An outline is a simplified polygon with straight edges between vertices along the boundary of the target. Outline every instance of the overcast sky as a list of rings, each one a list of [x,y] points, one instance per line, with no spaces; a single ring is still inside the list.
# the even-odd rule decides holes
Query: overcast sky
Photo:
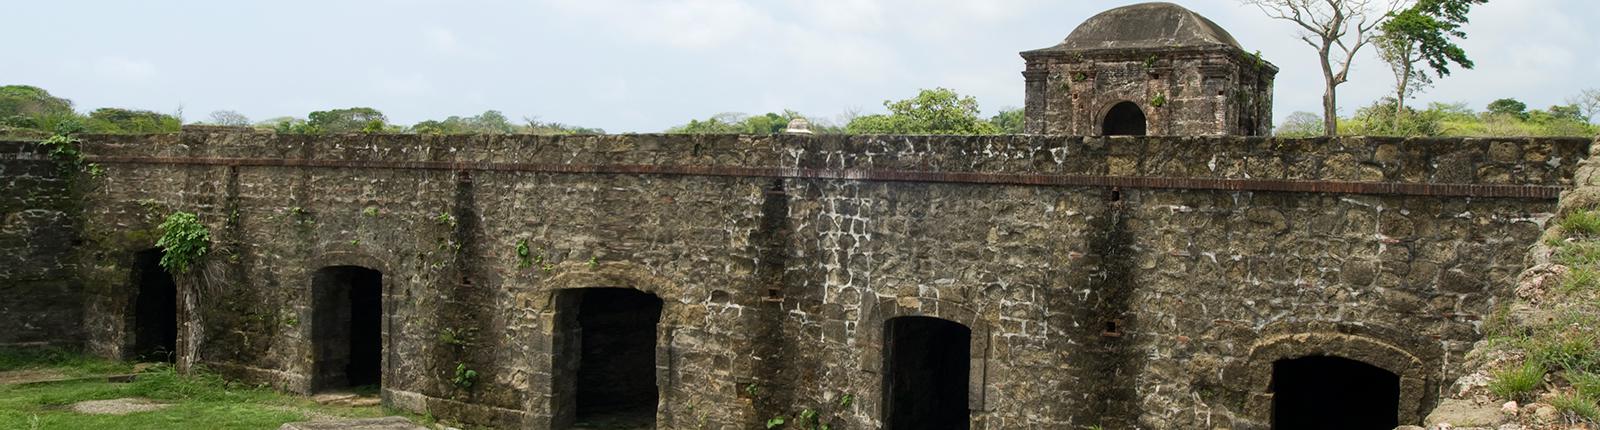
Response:
[[[651,132],[721,112],[759,113],[790,108],[818,118],[831,118],[851,108],[866,113],[883,112],[882,100],[912,97],[919,88],[946,87],[977,97],[986,114],[1023,103],[1020,51],[1055,45],[1090,15],[1135,1],[1086,0],[499,0],[120,1],[22,0],[7,3],[0,37],[7,45],[0,59],[0,84],[33,84],[74,101],[80,110],[111,106],[173,112],[181,107],[187,121],[203,120],[211,110],[234,109],[256,120],[339,107],[374,106],[399,125],[496,109],[514,119],[527,116],[619,132]],[[1582,88],[1600,87],[1600,5],[1594,0],[1495,0],[1473,11],[1465,46],[1479,68],[1458,72],[1421,96],[1422,101],[1465,101],[1478,110],[1495,98],[1514,97],[1540,108],[1562,102]],[[1296,39],[1295,28],[1232,0],[1178,0],[1229,29],[1240,42],[1282,68],[1276,87],[1276,120],[1296,111],[1320,111],[1321,76],[1312,50]],[[1383,95],[1392,81],[1384,65],[1367,51],[1358,62],[1351,82],[1341,87],[1342,110],[1347,113]]]

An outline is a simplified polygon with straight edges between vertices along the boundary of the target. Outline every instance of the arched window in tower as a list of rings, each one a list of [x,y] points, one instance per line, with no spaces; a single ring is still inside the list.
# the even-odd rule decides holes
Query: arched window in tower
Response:
[[[1146,135],[1146,117],[1143,111],[1133,102],[1124,101],[1115,105],[1105,114],[1102,130],[1102,136],[1141,136]]]

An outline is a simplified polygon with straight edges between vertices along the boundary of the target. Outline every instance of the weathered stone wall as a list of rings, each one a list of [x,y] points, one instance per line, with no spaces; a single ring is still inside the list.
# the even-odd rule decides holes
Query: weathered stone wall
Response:
[[[76,237],[74,213],[76,205],[70,186],[71,169],[50,156],[50,148],[33,143],[0,141],[0,188],[5,190],[0,196],[0,328],[0,346],[46,345],[76,347],[81,340],[80,317],[83,307],[73,253],[73,242]]]
[[[1102,126],[1111,107],[1122,102],[1131,102],[1137,105],[1147,118],[1147,134],[1156,136],[1221,135],[1263,136],[1272,134],[1272,89],[1277,67],[1230,47],[1153,50],[1114,50],[1079,52],[1050,52],[1028,53],[1025,73],[1027,130],[1032,133],[1097,136],[1102,134]]]
[[[1264,428],[1271,400],[1263,376],[1276,358],[1329,353],[1367,361],[1403,376],[1412,412],[1425,409],[1455,371],[1452,358],[1479,336],[1475,325],[1510,279],[1588,146],[1582,139],[1346,139],[989,137],[601,136],[549,137],[290,136],[242,133],[189,133],[137,138],[94,137],[86,150],[108,173],[85,185],[85,255],[88,283],[90,344],[110,354],[124,342],[118,315],[127,254],[151,246],[151,223],[172,210],[196,211],[212,229],[215,251],[201,270],[178,276],[186,311],[179,350],[193,362],[295,391],[311,388],[311,275],[321,267],[351,265],[382,270],[384,286],[385,399],[395,406],[478,423],[545,428],[568,407],[557,351],[573,339],[555,329],[572,311],[554,292],[589,287],[632,287],[664,299],[656,353],[659,420],[671,428],[746,428],[811,407],[837,428],[873,428],[881,421],[882,332],[888,318],[921,314],[959,322],[972,330],[969,404],[976,428],[1063,428],[1099,424],[1112,428]],[[481,375],[470,389],[451,382],[459,366]]]

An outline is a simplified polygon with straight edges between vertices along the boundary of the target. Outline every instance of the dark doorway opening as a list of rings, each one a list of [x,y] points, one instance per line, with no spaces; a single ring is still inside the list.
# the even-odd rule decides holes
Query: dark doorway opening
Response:
[[[1273,393],[1273,430],[1386,430],[1398,427],[1399,378],[1396,374],[1363,362],[1332,356],[1314,356],[1305,358],[1278,360],[1273,366],[1273,375],[1270,389]]]
[[[565,315],[558,318],[557,360],[556,367],[562,376],[555,387],[559,405],[568,405],[571,409],[557,411],[559,429],[561,421],[572,422],[571,429],[654,429],[658,398],[656,371],[657,331],[663,303],[659,297],[636,290],[621,288],[587,288],[558,292],[557,312]]]
[[[1132,102],[1125,101],[1114,105],[1106,114],[1103,125],[1103,136],[1146,136],[1147,123],[1146,116],[1138,106]]]
[[[884,404],[885,428],[891,430],[964,430],[969,428],[968,391],[970,364],[970,329],[961,324],[937,318],[912,316],[892,318],[886,322],[884,330]]]
[[[133,347],[130,352],[130,358],[142,361],[175,361],[177,333],[177,293],[174,278],[159,264],[164,253],[157,248],[136,253],[134,260],[134,279],[137,289],[133,310]]]
[[[382,370],[382,273],[375,270],[353,266],[333,266],[318,270],[313,276],[312,295],[313,308],[312,329],[314,356],[312,391],[339,390],[380,385]]]

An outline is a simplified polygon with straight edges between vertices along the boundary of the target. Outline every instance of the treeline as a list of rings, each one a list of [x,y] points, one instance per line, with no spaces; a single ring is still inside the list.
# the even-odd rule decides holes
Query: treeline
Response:
[[[1340,135],[1513,137],[1520,136],[1591,136],[1600,134],[1600,127],[1590,122],[1600,113],[1600,90],[1585,90],[1562,105],[1530,110],[1526,104],[1514,99],[1499,99],[1478,112],[1463,103],[1434,103],[1421,110],[1396,105],[1393,98],[1385,98],[1338,120]],[[887,113],[864,115],[849,112],[833,120],[806,116],[792,110],[755,115],[724,113],[674,126],[664,132],[688,134],[783,134],[793,120],[804,118],[814,134],[1021,134],[1025,118],[1021,109],[1003,109],[992,117],[983,118],[976,99],[945,88],[922,89],[913,98],[884,101]],[[515,122],[496,109],[471,116],[451,116],[441,120],[427,120],[409,125],[392,124],[381,111],[367,106],[311,112],[305,118],[279,117],[257,122],[235,111],[217,111],[195,124],[238,126],[294,134],[353,133],[473,134],[604,134],[605,130],[543,121],[529,116]],[[84,114],[75,110],[72,102],[31,85],[0,86],[0,135],[44,136],[77,133],[176,133],[183,122],[181,112],[171,114],[125,108],[99,108]],[[1324,119],[1311,112],[1295,112],[1284,119],[1274,134],[1283,137],[1304,137],[1324,135]]]
[[[1586,90],[1566,104],[1530,110],[1524,102],[1510,98],[1497,100],[1487,105],[1483,111],[1477,111],[1464,103],[1430,103],[1426,109],[1414,109],[1408,106],[1397,107],[1393,98],[1385,98],[1358,110],[1352,116],[1339,118],[1338,135],[1402,136],[1526,137],[1531,136],[1600,136],[1600,126],[1591,122],[1600,111],[1600,90]],[[1274,134],[1281,137],[1301,137],[1324,135],[1323,119],[1318,115],[1308,112],[1295,112],[1284,119]]]
[[[722,113],[703,120],[695,120],[668,129],[667,133],[720,133],[771,134],[784,132],[791,121],[803,117],[810,125],[809,130],[818,134],[952,134],[963,135],[986,134],[1019,134],[1023,132],[1023,113],[1021,109],[1002,109],[999,114],[989,118],[983,118],[976,99],[945,88],[921,89],[916,96],[908,99],[884,101],[884,105],[890,113],[866,115],[848,113],[838,122],[804,116],[792,110],[753,116],[737,113]]]
[[[409,126],[391,123],[381,111],[367,106],[311,112],[305,118],[281,117],[255,122],[235,111],[225,110],[213,112],[205,119],[192,124],[248,127],[285,133],[313,134],[330,133],[497,134],[605,134],[603,129],[575,126],[526,117],[515,123],[499,111],[491,110],[469,117],[453,116],[440,120],[427,120]],[[81,133],[129,134],[178,132],[184,122],[181,111],[173,114],[144,110],[117,108],[99,108],[84,114],[77,111],[69,99],[54,96],[44,89],[23,85],[0,86],[0,135],[17,135],[35,137]]]

